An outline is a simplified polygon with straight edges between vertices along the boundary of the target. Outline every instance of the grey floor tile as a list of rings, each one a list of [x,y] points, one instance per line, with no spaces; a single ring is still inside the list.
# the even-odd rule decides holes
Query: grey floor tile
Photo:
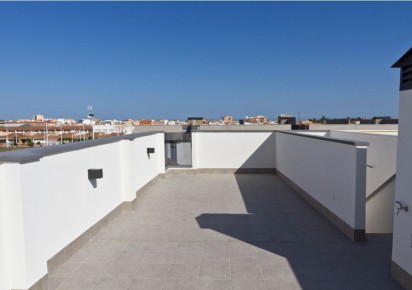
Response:
[[[91,239],[81,247],[80,246],[79,251],[92,252],[98,249],[104,242],[104,241],[93,239]]]
[[[87,263],[109,263],[113,262],[118,258],[121,253],[120,251],[109,251],[101,250],[99,249],[91,254],[85,261]]]
[[[351,289],[402,289],[390,277],[391,235],[372,235],[366,243],[358,244],[350,241],[296,194],[275,175],[265,174],[244,174],[240,175],[224,174],[168,175],[137,197],[136,208],[122,212],[88,241],[58,269],[49,275],[50,290],[62,285],[58,289],[92,289],[98,282],[109,283],[115,278],[133,279],[128,287],[132,289],[161,289],[166,278],[172,287],[182,288],[178,281],[198,280],[197,289],[261,289],[264,281],[268,290],[275,289]],[[103,276],[112,279],[100,280]]]
[[[165,278],[169,268],[169,265],[153,264],[142,264],[138,269],[135,276],[136,279],[146,279],[161,278]]]
[[[164,279],[134,279],[131,283],[128,288],[128,290],[144,290],[142,289],[149,290],[161,290],[163,285]]]
[[[147,251],[144,251],[140,250],[138,251],[122,252],[114,261],[115,263],[122,264],[133,264],[137,265],[143,263],[145,256],[146,258]]]
[[[48,282],[48,290],[54,290],[58,289],[59,286],[62,285],[65,280],[65,278],[63,277],[50,277],[49,275],[48,279],[47,284]]]
[[[130,241],[124,249],[123,251],[128,253],[129,252],[147,252],[151,247],[150,243],[146,242],[138,241]]]
[[[199,279],[202,280],[229,280],[230,278],[230,266],[228,265],[201,265],[200,268],[199,275]]]
[[[131,279],[119,278],[101,278],[97,283],[93,289],[94,290],[123,290],[127,289],[130,284],[132,280]]]
[[[134,277],[139,267],[138,265],[134,264],[124,264],[115,263],[111,264],[103,275],[103,278],[116,278],[127,279],[132,280]]]
[[[186,264],[199,265],[201,260],[201,252],[177,252],[174,257],[172,261],[172,264]]]
[[[228,255],[229,251],[229,244],[228,242],[218,241],[212,242],[214,241],[207,241],[209,242],[204,242],[203,247],[203,253],[210,253],[217,254]]]
[[[264,279],[268,280],[287,281],[296,281],[297,279],[293,270],[289,265],[285,264],[279,264],[275,265],[261,265],[261,266],[263,273]]]
[[[98,277],[68,277],[70,278],[66,278],[64,282],[56,289],[61,290],[88,290],[93,289],[93,288],[97,283],[99,279]]]
[[[144,261],[143,259],[143,264],[170,264],[175,254],[175,252],[173,251],[154,251],[150,250],[145,256]]]
[[[273,265],[284,264],[288,264],[288,262],[287,258],[281,255],[262,250],[260,252],[258,249],[257,254],[261,265]]]
[[[202,254],[201,263],[204,264],[220,264],[229,265],[230,263],[230,259],[228,254],[209,252],[203,252]]]
[[[264,290],[268,289],[266,287],[265,281],[261,280],[232,280],[232,289],[235,290]]]
[[[167,275],[167,279],[197,279],[199,271],[199,265],[187,265],[175,264],[171,264]]]
[[[231,279],[234,280],[261,280],[263,279],[262,275],[262,271],[260,265],[231,265]]]
[[[252,255],[256,254],[257,251],[255,246],[248,243],[238,242],[230,242],[229,245],[229,251],[231,255]]]
[[[270,290],[282,290],[286,289],[295,290],[302,290],[307,288],[302,288],[302,287],[298,281],[277,280],[276,280],[266,280],[267,289]],[[338,289],[335,287],[333,287],[329,289]]]
[[[60,267],[53,271],[49,273],[49,277],[67,277],[69,276],[77,270],[83,264],[81,263],[71,263],[67,262],[63,264]]]
[[[176,252],[202,252],[203,246],[203,242],[186,242],[180,241],[177,246]]]
[[[198,281],[197,290],[228,290],[232,289],[231,286],[231,281],[229,280],[200,280]]]
[[[69,258],[66,261],[66,263],[80,263],[85,262],[86,259],[90,256],[93,251],[86,250],[82,250],[75,253]]]
[[[155,251],[170,251],[168,252],[175,251],[177,247],[177,245],[178,243],[174,241],[151,241],[150,244],[150,250]]]
[[[120,240],[107,240],[102,243],[98,249],[98,251],[119,251],[119,252],[125,249],[129,242],[128,241]]]
[[[196,290],[197,282],[196,280],[176,279],[166,279],[164,282],[162,289],[165,290]]]
[[[247,253],[242,255],[243,254],[230,255],[230,264],[233,265],[259,265],[260,263],[260,262],[256,253],[252,254]]]
[[[79,278],[79,280],[84,278],[89,279],[87,278],[93,279],[100,278],[106,271],[110,265],[105,263],[83,263],[78,269],[69,275],[70,277],[74,277]]]

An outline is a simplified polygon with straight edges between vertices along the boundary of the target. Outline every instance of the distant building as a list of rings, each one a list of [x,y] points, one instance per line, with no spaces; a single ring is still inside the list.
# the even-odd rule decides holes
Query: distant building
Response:
[[[137,125],[140,125],[140,120],[135,120],[129,119],[123,123],[127,126]]]
[[[287,124],[295,125],[296,123],[296,117],[286,114],[280,114],[278,117],[278,124],[282,125]]]
[[[233,116],[226,115],[222,117],[223,123],[227,125],[229,124],[233,124]]]
[[[246,125],[249,124],[268,124],[268,121],[266,117],[264,116],[259,115],[250,117],[246,116],[245,119],[241,120],[240,119],[240,124]]]
[[[87,125],[92,125],[96,124],[96,120],[93,120],[93,121],[90,119],[84,119],[80,120],[80,123]]]
[[[398,119],[393,119],[389,116],[376,116],[378,117],[373,117],[372,120],[373,120],[375,124],[398,124]]]
[[[33,115],[33,121],[44,121],[45,119],[44,120],[44,115],[41,115],[37,114],[39,115]]]
[[[206,120],[202,117],[188,117],[187,123],[190,125],[203,125],[205,121]]]
[[[154,120],[153,122],[152,120],[152,125],[167,125],[168,121],[169,120]]]
[[[152,120],[140,120],[140,125],[152,125]]]
[[[76,120],[72,119],[57,119],[57,123],[62,124],[72,124],[76,123]]]
[[[332,119],[324,118],[322,123],[325,124],[332,124],[336,125],[343,124],[351,124],[351,119],[349,118],[338,118]],[[358,120],[353,120],[353,123],[356,124],[360,124],[360,121]],[[356,123],[357,122],[359,123]]]

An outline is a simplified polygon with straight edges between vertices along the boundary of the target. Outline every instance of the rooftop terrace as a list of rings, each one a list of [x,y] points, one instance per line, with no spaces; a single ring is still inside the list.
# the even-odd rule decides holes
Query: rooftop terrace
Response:
[[[315,210],[274,174],[199,174],[176,170],[167,172],[163,179],[159,179],[139,195],[132,209],[124,210],[103,228],[75,254],[57,269],[49,273],[47,285],[51,289],[220,289],[226,290],[251,289],[402,289],[390,276],[391,246],[391,235],[368,235],[367,243],[354,243]]]

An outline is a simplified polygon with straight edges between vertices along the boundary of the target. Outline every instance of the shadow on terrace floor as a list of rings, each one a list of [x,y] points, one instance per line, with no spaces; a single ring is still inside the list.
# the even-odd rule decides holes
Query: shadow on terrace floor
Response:
[[[243,263],[249,265],[249,272],[261,271],[269,289],[375,289],[402,289],[390,276],[391,235],[369,235],[366,243],[356,243],[351,241],[326,220],[275,175],[271,174],[236,174],[235,177],[247,211],[247,214],[202,214],[196,218],[200,228],[214,230],[237,240],[245,242],[245,247],[241,250]],[[253,252],[248,253],[248,244],[257,247],[257,254]]]

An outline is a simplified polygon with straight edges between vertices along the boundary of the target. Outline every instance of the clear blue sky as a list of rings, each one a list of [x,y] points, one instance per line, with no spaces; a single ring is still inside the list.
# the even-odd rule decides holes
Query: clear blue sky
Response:
[[[412,3],[302,2],[200,2],[126,2],[116,3],[72,2],[0,3],[0,119],[30,118],[34,114],[43,114],[47,117],[72,117],[78,119],[86,117],[88,105],[93,105],[95,116],[102,119],[149,118],[184,118],[191,116],[218,118],[227,113],[237,118],[259,114],[275,119],[279,113],[301,114],[302,118],[327,116],[332,117],[398,115],[398,89],[399,71],[389,67],[412,46]]]

